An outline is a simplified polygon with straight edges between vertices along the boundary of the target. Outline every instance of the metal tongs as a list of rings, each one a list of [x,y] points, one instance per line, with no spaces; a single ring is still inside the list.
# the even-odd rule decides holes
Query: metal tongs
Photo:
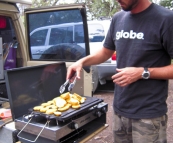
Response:
[[[76,75],[73,82],[69,84],[68,90],[69,92],[72,91],[72,90],[76,83],[77,77]]]
[[[68,91],[71,91],[75,85],[77,79],[76,72],[70,79],[66,80],[66,82],[62,85],[61,86],[59,90],[59,92],[62,94],[65,90],[65,86],[66,88],[67,84],[69,84]],[[75,77],[73,82],[71,84],[70,80],[74,77]]]

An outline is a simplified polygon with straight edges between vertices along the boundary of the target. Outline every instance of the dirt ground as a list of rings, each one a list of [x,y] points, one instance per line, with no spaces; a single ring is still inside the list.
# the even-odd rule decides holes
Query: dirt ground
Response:
[[[113,143],[112,130],[112,115],[113,109],[112,104],[113,98],[113,94],[112,92],[106,93],[101,92],[97,92],[93,95],[96,97],[104,99],[105,102],[108,103],[107,121],[107,123],[109,126],[98,134],[88,141],[86,142],[89,143]],[[169,95],[167,99],[168,109],[168,120],[167,137],[167,142],[169,143],[173,143],[173,80],[170,80],[169,83]]]

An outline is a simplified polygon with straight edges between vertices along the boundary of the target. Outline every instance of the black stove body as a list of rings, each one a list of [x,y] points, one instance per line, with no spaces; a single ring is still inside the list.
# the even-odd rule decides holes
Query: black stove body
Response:
[[[32,107],[39,105],[44,102],[46,102],[60,95],[59,91],[59,87],[65,82],[66,78],[66,66],[64,62],[52,64],[21,68],[6,71],[5,76],[7,87],[8,96],[12,113],[13,120],[15,121],[15,127],[19,132],[17,136],[22,143],[28,143],[32,142],[39,143],[70,143],[79,142],[99,128],[104,126],[106,122],[106,113],[108,109],[108,105],[101,99],[93,97],[87,97],[85,104],[81,104],[81,108],[77,110],[73,109],[70,109],[62,113],[62,115],[58,117],[52,115],[48,115],[32,111]],[[64,91],[67,92],[67,90]]]

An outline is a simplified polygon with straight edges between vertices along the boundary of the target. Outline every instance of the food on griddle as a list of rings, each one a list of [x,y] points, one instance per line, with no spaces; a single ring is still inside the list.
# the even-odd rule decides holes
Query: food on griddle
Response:
[[[59,108],[63,107],[67,104],[66,100],[62,99],[64,98],[58,97],[55,99],[56,106]]]
[[[82,97],[80,101],[81,104],[85,102],[86,98],[84,97]]]
[[[66,104],[64,107],[58,108],[58,111],[62,112],[67,110],[72,106],[70,104]]]
[[[70,98],[70,93],[68,91],[67,93],[61,94],[60,97],[66,100]]]
[[[58,107],[54,105],[49,105],[45,107],[42,107],[40,110],[40,112],[44,113],[48,111],[46,110],[52,109],[56,109],[56,111]]]
[[[43,107],[41,106],[36,106],[32,109],[35,111],[41,111],[39,110]]]
[[[45,107],[51,105],[50,103],[42,103],[41,106]]]
[[[72,97],[72,99],[74,99],[78,101],[79,103],[80,101],[80,99],[76,96],[73,94]]]
[[[52,100],[45,103],[42,103],[41,106],[46,107],[46,106],[55,105],[55,102]]]
[[[79,105],[79,101],[76,99],[72,97],[71,97],[66,101],[69,103],[73,106],[74,105]]]
[[[47,109],[55,109],[59,108],[55,105],[50,105],[48,106],[44,107]]]
[[[79,104],[77,105],[72,105],[72,108],[74,109],[78,109],[82,106]]]
[[[36,106],[32,109],[35,111],[47,114],[54,114],[56,116],[61,116],[61,112],[63,112],[71,108],[75,109],[79,109],[81,106],[80,104],[84,103],[86,99],[86,97],[83,97],[75,93],[74,94],[70,94],[69,92],[62,94],[58,97],[54,98],[54,99],[49,101],[45,103],[42,103],[41,106]]]
[[[79,102],[82,98],[82,97],[76,93],[73,94],[74,97],[78,98]]]
[[[48,109],[46,107],[42,107],[39,111],[43,113],[45,113]]]
[[[53,113],[57,111],[57,109],[49,109],[44,113],[49,114],[55,114]]]
[[[86,98],[87,97],[82,97],[79,95],[75,93],[72,95],[72,98],[74,98],[78,100],[81,104],[85,102]]]
[[[51,105],[55,105],[55,103],[52,99],[51,101],[46,102]]]
[[[61,112],[57,111],[53,113],[55,114],[53,115],[60,116],[61,116]]]

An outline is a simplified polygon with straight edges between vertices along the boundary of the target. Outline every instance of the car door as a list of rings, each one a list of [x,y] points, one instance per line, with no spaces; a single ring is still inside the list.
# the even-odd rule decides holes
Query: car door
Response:
[[[38,28],[40,29],[33,30],[30,34],[30,40],[31,50],[31,54],[33,59],[39,59],[41,55],[45,50],[46,48],[47,40],[46,40],[48,36],[49,30],[49,28]]]
[[[66,5],[50,7],[39,8],[25,9],[25,17],[26,35],[27,55],[28,59],[27,62],[27,66],[31,66],[35,65],[62,61],[66,62],[67,68],[73,63],[82,58],[89,55],[89,46],[88,29],[87,24],[86,9],[84,4],[69,4],[71,5]],[[73,90],[82,95],[91,96],[92,94],[92,75],[89,79],[88,76],[90,76],[89,68],[84,68],[81,74],[83,80],[79,80]],[[79,23],[83,25],[78,30],[74,31],[74,25]],[[83,45],[78,44],[77,41],[74,37],[77,37],[83,40],[79,41],[83,41]],[[35,34],[37,36],[32,36]],[[76,35],[80,33],[80,35]]]

